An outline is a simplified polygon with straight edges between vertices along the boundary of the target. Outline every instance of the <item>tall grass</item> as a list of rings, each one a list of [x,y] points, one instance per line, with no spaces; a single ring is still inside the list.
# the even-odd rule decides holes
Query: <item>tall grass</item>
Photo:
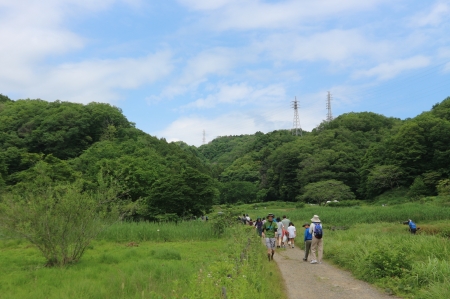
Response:
[[[186,221],[177,223],[171,222],[162,223],[144,222],[120,222],[109,227],[99,235],[97,239],[115,242],[139,242],[143,241],[166,242],[191,241],[201,241],[218,239],[218,236],[214,232],[210,221]]]
[[[450,240],[441,236],[420,234],[412,236],[403,226],[391,223],[378,223],[376,224],[358,224],[345,231],[327,231],[324,240],[324,256],[340,266],[349,270],[357,277],[391,290],[396,293],[406,298],[426,298],[447,299],[449,295],[447,282],[450,276]]]
[[[286,214],[290,220],[301,223],[305,222],[309,222],[313,215],[319,215],[325,226],[344,225],[349,225],[361,223],[371,223],[384,222],[399,223],[408,219],[412,219],[417,222],[444,220],[450,219],[450,207],[446,206],[439,206],[431,204],[408,203],[403,205],[383,206],[360,206],[345,208],[313,206],[307,206],[303,208],[277,209],[267,210],[267,212],[271,212],[279,216]],[[255,214],[259,212],[251,211],[250,214]]]
[[[198,229],[197,239],[210,225],[206,223],[186,223],[186,229],[181,228],[172,233],[172,238],[178,238],[183,242],[154,242],[151,235],[145,235],[148,241],[137,241],[140,230],[153,229],[159,226],[152,224],[139,224],[126,223],[117,226],[112,232],[106,231],[102,238],[94,242],[80,262],[65,268],[48,268],[42,267],[45,261],[38,252],[25,241],[20,239],[0,240],[0,298],[66,299],[89,298],[95,299],[112,298],[150,298],[154,299],[171,298],[220,298],[224,287],[229,298],[267,298],[268,293],[274,298],[285,298],[282,288],[280,275],[274,264],[267,262],[260,240],[252,228],[240,226],[231,229],[227,238],[217,238],[207,241],[202,237],[202,241],[184,242],[193,238],[188,229]],[[131,230],[128,237],[122,235],[127,233],[127,228]],[[140,243],[127,244],[130,240]],[[178,235],[181,230],[186,236]]]

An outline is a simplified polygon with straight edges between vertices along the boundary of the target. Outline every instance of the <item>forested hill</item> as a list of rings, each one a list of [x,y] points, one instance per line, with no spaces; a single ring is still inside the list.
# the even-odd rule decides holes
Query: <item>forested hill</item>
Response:
[[[76,184],[83,190],[95,190],[107,180],[118,185],[124,200],[129,204],[127,217],[138,219],[184,218],[208,213],[214,203],[254,202],[274,200],[316,202],[337,199],[371,199],[381,194],[399,190],[412,197],[434,195],[443,190],[450,191],[450,97],[413,119],[401,120],[368,112],[343,114],[330,122],[324,122],[311,132],[304,132],[303,137],[293,136],[286,130],[248,135],[220,137],[198,148],[181,142],[171,143],[151,136],[137,129],[118,108],[107,104],[93,103],[85,105],[59,101],[27,100],[12,101],[7,97],[0,94],[0,196],[7,194],[32,194],[49,187]]]
[[[33,192],[44,186],[55,186],[61,184],[83,184],[85,189],[95,189],[104,178],[118,182],[125,194],[124,199],[134,203],[128,217],[143,219],[153,219],[167,215],[174,217],[189,217],[193,215],[201,215],[208,211],[218,196],[216,180],[211,178],[210,171],[201,160],[192,153],[181,148],[176,144],[155,138],[135,128],[133,123],[129,122],[118,108],[107,104],[93,103],[85,105],[59,101],[51,102],[40,100],[24,100],[12,101],[7,97],[0,94],[0,194],[13,193]]]
[[[321,202],[325,200],[341,199],[371,199],[385,192],[402,191],[406,196],[417,197],[436,194],[441,186],[449,185],[450,169],[450,97],[413,119],[401,120],[368,112],[343,114],[330,122],[324,122],[311,132],[304,132],[303,137],[292,136],[290,131],[276,131],[266,134],[259,132],[253,135],[229,136],[220,137],[198,148],[199,155],[209,160],[210,166],[221,183],[221,192],[220,201],[224,203],[278,200],[291,201]]]

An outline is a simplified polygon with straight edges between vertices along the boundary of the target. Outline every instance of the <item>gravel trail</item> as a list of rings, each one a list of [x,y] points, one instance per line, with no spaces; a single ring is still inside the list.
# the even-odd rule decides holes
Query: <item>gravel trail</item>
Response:
[[[298,248],[277,249],[273,259],[278,265],[283,277],[289,299],[309,299],[313,298],[336,299],[381,299],[388,298],[392,299],[397,297],[391,296],[367,283],[353,278],[349,272],[337,268],[324,261],[322,264],[312,264],[303,261],[304,251]]]

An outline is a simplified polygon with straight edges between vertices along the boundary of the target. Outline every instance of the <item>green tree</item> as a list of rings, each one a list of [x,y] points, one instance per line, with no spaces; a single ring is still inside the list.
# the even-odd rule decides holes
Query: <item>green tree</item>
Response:
[[[250,203],[255,201],[258,190],[254,183],[243,181],[232,181],[230,182],[226,182],[221,184],[220,193],[220,203],[223,204],[225,203],[234,204],[240,201],[246,203]]]
[[[47,183],[52,180],[41,176],[36,184],[30,183],[29,188],[19,193],[7,193],[1,194],[0,209],[0,229],[10,232],[26,239],[34,245],[46,259],[46,266],[61,266],[79,261],[92,240],[109,224],[119,219],[119,209],[115,204],[118,193],[117,189],[112,185],[105,185],[92,192],[84,191],[82,183],[52,185]]]
[[[420,198],[427,195],[430,195],[430,191],[429,190],[425,184],[421,176],[417,176],[419,177],[416,177],[412,185],[409,187],[408,196],[414,199]]]
[[[387,190],[391,190],[395,188],[400,186],[402,178],[404,174],[398,166],[392,165],[381,165],[375,167],[370,173],[367,180],[368,189],[371,194],[376,195],[381,193]]]
[[[450,195],[450,179],[443,179],[445,180],[440,180],[437,185],[438,194],[441,195]]]
[[[306,202],[313,202],[322,205],[328,201],[332,201],[336,200],[338,201],[345,200],[351,200],[356,198],[353,192],[351,192],[350,187],[344,184],[343,182],[335,180],[327,180],[309,184],[304,188],[305,192],[300,198],[302,200]]]

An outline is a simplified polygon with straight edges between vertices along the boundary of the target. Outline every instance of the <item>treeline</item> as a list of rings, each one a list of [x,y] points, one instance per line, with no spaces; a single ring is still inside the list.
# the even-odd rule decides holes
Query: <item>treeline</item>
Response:
[[[0,94],[0,194],[28,194],[61,185],[74,184],[87,192],[98,190],[107,181],[120,189],[118,193],[123,201],[129,203],[126,217],[133,219],[141,219],[152,220],[164,218],[185,218],[208,213],[219,194],[216,180],[211,177],[209,168],[193,153],[182,149],[179,145],[155,138],[135,128],[134,124],[127,120],[120,109],[109,104],[91,103],[85,105],[59,101],[51,102],[30,99],[13,101],[6,96]]]
[[[200,147],[197,155],[208,161],[215,176],[220,182],[220,203],[227,203],[281,200],[286,201],[301,201],[322,203],[327,200],[364,199],[372,199],[381,194],[395,190],[402,190],[405,196],[416,197],[448,193],[450,189],[450,97],[433,106],[431,110],[423,113],[412,119],[401,120],[369,112],[343,114],[330,122],[323,122],[311,132],[304,132],[302,137],[292,136],[290,131],[285,130],[272,132],[265,134],[259,132],[253,135],[229,136],[220,137]]]
[[[289,130],[274,131],[266,134],[259,132],[252,135],[223,136],[197,148],[181,142],[169,143],[140,131],[124,116],[119,108],[101,103],[78,104],[58,101],[50,102],[29,99],[13,101],[0,94],[0,194],[27,194],[59,185],[75,184],[77,189],[93,192],[105,187],[105,181],[111,183],[127,207],[126,218],[147,220],[188,218],[208,213],[214,203],[259,202],[279,200],[323,203],[329,200],[372,199],[384,193],[401,190],[404,195],[414,197],[450,193],[450,97],[414,118],[402,120],[368,112],[343,114],[330,122],[323,122],[311,132],[304,132],[303,137],[293,136]]]

